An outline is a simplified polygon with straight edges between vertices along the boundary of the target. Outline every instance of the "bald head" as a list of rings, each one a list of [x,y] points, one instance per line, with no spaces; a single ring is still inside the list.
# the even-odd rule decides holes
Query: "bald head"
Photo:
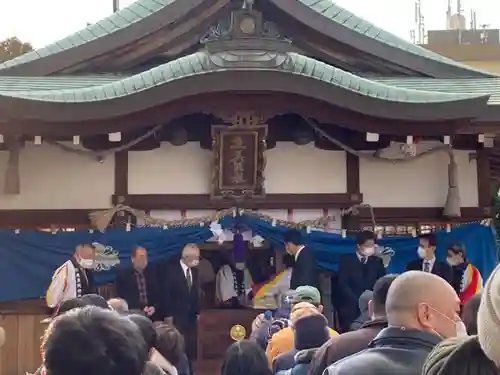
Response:
[[[438,333],[444,337],[452,337],[456,335],[456,330],[455,323],[458,319],[458,315],[460,308],[459,299],[455,291],[447,281],[436,275],[430,273],[419,271],[409,271],[400,275],[394,280],[389,289],[386,302],[386,307],[387,317],[389,325],[423,330]]]

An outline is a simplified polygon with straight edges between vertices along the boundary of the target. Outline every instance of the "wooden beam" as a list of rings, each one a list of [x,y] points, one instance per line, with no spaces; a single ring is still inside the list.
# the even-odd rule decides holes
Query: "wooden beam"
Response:
[[[128,193],[128,166],[129,164],[128,151],[120,151],[115,154],[114,174],[115,196],[126,196]]]
[[[361,195],[360,186],[360,170],[359,157],[349,152],[346,152],[346,169],[347,193],[353,195]]]
[[[491,181],[490,156],[490,150],[487,148],[482,148],[477,151],[477,155],[476,159],[477,165],[477,178],[478,200],[478,206],[484,209],[491,207],[492,200]]]
[[[361,196],[360,185],[360,172],[359,157],[349,152],[346,152],[346,178],[347,184],[346,188],[347,192],[353,199]],[[347,215],[342,217],[342,228],[348,230],[348,233],[355,231],[360,229],[360,221],[358,215]]]
[[[377,207],[373,209],[376,222],[381,225],[398,224],[414,224],[418,222],[429,221],[463,222],[478,220],[488,217],[488,213],[482,207],[462,207],[461,210],[462,217],[454,219],[444,218],[442,214],[444,208],[438,207]],[[360,209],[360,219],[364,225],[371,225],[371,217],[368,209]]]
[[[304,209],[347,208],[351,206],[362,202],[362,195],[360,194],[354,197],[347,193],[337,193],[335,194],[269,194],[263,199],[250,199],[240,204],[241,207],[251,209],[285,209],[289,208]],[[148,210],[177,210],[198,209],[202,210],[209,209],[223,209],[232,207],[236,204],[232,201],[220,200],[212,200],[209,194],[130,194],[125,197],[125,204],[137,209]],[[113,201],[116,205],[118,201],[117,196],[113,196]]]
[[[0,228],[51,228],[49,226],[75,228],[86,228],[90,226],[88,218],[88,213],[104,209],[96,208],[94,209],[67,209],[45,210],[0,210]],[[377,223],[382,225],[424,222],[443,220],[442,215],[442,208],[436,207],[426,207],[422,208],[406,207],[379,207],[374,209]],[[297,195],[286,194],[286,199],[292,199],[294,195],[299,198],[297,202],[281,199],[281,205],[276,205],[278,198],[275,202],[275,205],[254,207],[249,208],[285,208],[289,206],[302,209],[313,208],[323,208],[312,204],[315,200]],[[488,216],[480,207],[462,207],[462,216],[456,222],[479,220]],[[364,225],[371,225],[371,220],[367,211],[361,210],[360,219]],[[202,195],[190,195],[195,199],[190,203],[210,202]],[[166,209],[204,209],[204,207],[193,206],[181,207],[166,207]],[[326,197],[323,202],[327,204],[334,199]],[[189,195],[177,196],[182,200],[186,200]],[[218,209],[214,205],[207,209]],[[317,198],[323,194],[311,195]],[[228,204],[222,208],[232,206]]]
[[[51,226],[72,228],[85,227],[90,227],[89,216],[90,212],[98,211],[100,209],[69,209],[47,210],[0,210],[0,228],[50,228]]]

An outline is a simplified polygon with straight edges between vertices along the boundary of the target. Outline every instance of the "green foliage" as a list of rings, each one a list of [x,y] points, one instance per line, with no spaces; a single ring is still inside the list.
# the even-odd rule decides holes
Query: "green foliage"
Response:
[[[10,37],[0,42],[0,62],[7,61],[16,57],[24,54],[33,50],[33,46],[29,43],[25,43],[20,40],[16,37]]]

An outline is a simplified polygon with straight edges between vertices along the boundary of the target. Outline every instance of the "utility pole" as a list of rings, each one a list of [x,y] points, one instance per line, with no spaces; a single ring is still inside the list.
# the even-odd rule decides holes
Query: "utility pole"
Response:
[[[113,0],[113,13],[115,13],[119,11],[119,0]]]

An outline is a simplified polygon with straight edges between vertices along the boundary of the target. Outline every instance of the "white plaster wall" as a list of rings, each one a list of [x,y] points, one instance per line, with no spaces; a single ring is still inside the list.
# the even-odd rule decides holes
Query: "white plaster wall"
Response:
[[[129,152],[129,194],[209,194],[211,189],[212,167],[213,163],[211,151],[201,149],[198,143],[193,142],[182,146],[175,146],[165,143],[158,150]],[[319,150],[312,145],[298,146],[292,143],[278,143],[278,146],[266,152],[267,162],[265,180],[265,186],[267,194],[292,193],[344,193],[346,189],[346,177],[345,152]]]
[[[346,161],[345,152],[341,151],[327,151],[316,148],[313,143],[303,146],[298,146],[291,142],[279,142],[276,147],[267,152],[266,178],[265,183],[266,193],[271,194],[287,193],[291,194],[295,193],[299,194],[306,193],[345,193],[347,184],[346,181]]]
[[[8,158],[8,152],[0,150],[0,209],[82,209],[105,208],[110,207],[111,201],[111,196],[114,192],[114,157],[110,156],[102,164],[88,157],[68,152],[50,145],[36,145],[29,143],[22,150],[20,156],[20,171],[21,195],[6,195],[3,191],[5,183],[5,174]],[[78,147],[71,144],[67,144],[71,147]]]
[[[164,142],[160,148],[154,150],[129,152],[129,162],[128,185],[130,194],[206,194],[210,192],[212,169],[212,155],[210,151],[201,149],[198,142],[191,142],[183,146],[174,146]]]
[[[444,205],[447,193],[448,169],[449,157],[444,153],[436,153],[410,162],[398,164],[389,164],[360,159],[360,187],[365,202],[375,207],[440,207]],[[455,151],[454,152],[458,166],[458,180],[462,207],[478,207],[477,179],[477,165],[476,160],[469,161],[469,155],[471,151]]]

